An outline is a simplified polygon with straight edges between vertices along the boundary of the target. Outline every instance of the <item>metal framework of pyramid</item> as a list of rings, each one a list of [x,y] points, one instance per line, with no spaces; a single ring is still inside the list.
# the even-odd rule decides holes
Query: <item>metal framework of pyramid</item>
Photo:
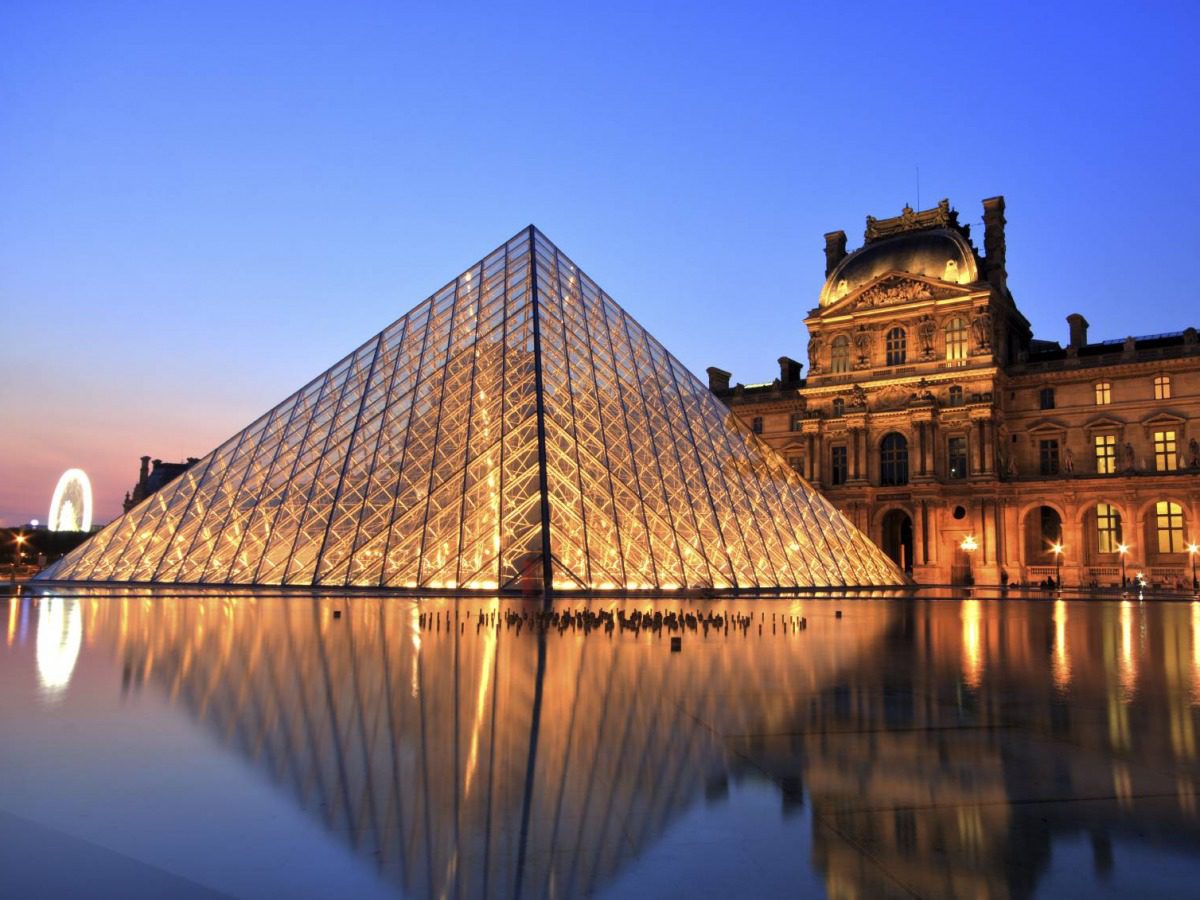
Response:
[[[323,586],[445,591],[593,591],[762,590],[899,584],[904,580],[890,560],[720,403],[702,384],[536,229],[530,226],[41,574],[45,581]]]

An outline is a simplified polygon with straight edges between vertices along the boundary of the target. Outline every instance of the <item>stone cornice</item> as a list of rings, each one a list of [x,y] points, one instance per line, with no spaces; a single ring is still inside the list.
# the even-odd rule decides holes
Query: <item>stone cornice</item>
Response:
[[[929,385],[948,385],[962,382],[966,380],[993,378],[1001,371],[994,365],[958,368],[933,372],[926,372],[894,378],[877,378],[842,382],[834,384],[800,388],[797,393],[804,398],[818,398],[847,393],[857,384],[869,393],[891,386],[916,386],[923,380]]]

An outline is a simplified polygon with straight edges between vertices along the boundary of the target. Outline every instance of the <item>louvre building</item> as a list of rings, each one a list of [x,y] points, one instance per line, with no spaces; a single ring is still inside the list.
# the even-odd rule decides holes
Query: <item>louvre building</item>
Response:
[[[903,577],[887,558],[546,238],[531,226],[477,263],[41,574],[43,580],[82,582],[338,586],[440,591],[598,591],[757,590],[897,584]]]

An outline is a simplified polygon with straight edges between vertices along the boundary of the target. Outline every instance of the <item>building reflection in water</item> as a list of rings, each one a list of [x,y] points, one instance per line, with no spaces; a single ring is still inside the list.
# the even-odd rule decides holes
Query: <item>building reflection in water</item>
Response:
[[[154,684],[236,751],[407,894],[570,896],[600,890],[659,840],[689,810],[721,796],[741,777],[767,778],[777,786],[784,815],[808,807],[813,819],[813,860],[831,893],[864,897],[903,888],[924,895],[1027,895],[1048,867],[1054,840],[1073,835],[1090,836],[1097,873],[1114,866],[1113,841],[1146,840],[1200,852],[1195,795],[1197,686],[1200,681],[1200,605],[856,601],[838,621],[829,603],[712,604],[756,615],[751,628],[688,632],[681,653],[670,653],[667,635],[519,629],[503,622],[512,601],[417,604],[372,598],[132,597],[85,597],[74,607],[90,644],[113,648],[130,685]],[[60,636],[71,612],[42,600],[47,632]],[[808,615],[807,630],[792,629],[794,615]]]

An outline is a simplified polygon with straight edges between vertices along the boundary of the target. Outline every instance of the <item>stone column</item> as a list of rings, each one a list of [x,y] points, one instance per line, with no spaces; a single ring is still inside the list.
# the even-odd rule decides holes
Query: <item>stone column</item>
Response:
[[[984,474],[986,471],[985,455],[986,433],[986,422],[981,419],[978,422],[977,455],[977,474]]]
[[[937,439],[937,430],[935,422],[931,421],[926,424],[925,458],[924,463],[926,472],[931,476],[935,474],[936,468],[935,446]]]
[[[995,426],[992,421],[988,420],[983,423],[984,427],[984,457],[983,461],[985,474],[992,474],[994,471],[995,449]]]

